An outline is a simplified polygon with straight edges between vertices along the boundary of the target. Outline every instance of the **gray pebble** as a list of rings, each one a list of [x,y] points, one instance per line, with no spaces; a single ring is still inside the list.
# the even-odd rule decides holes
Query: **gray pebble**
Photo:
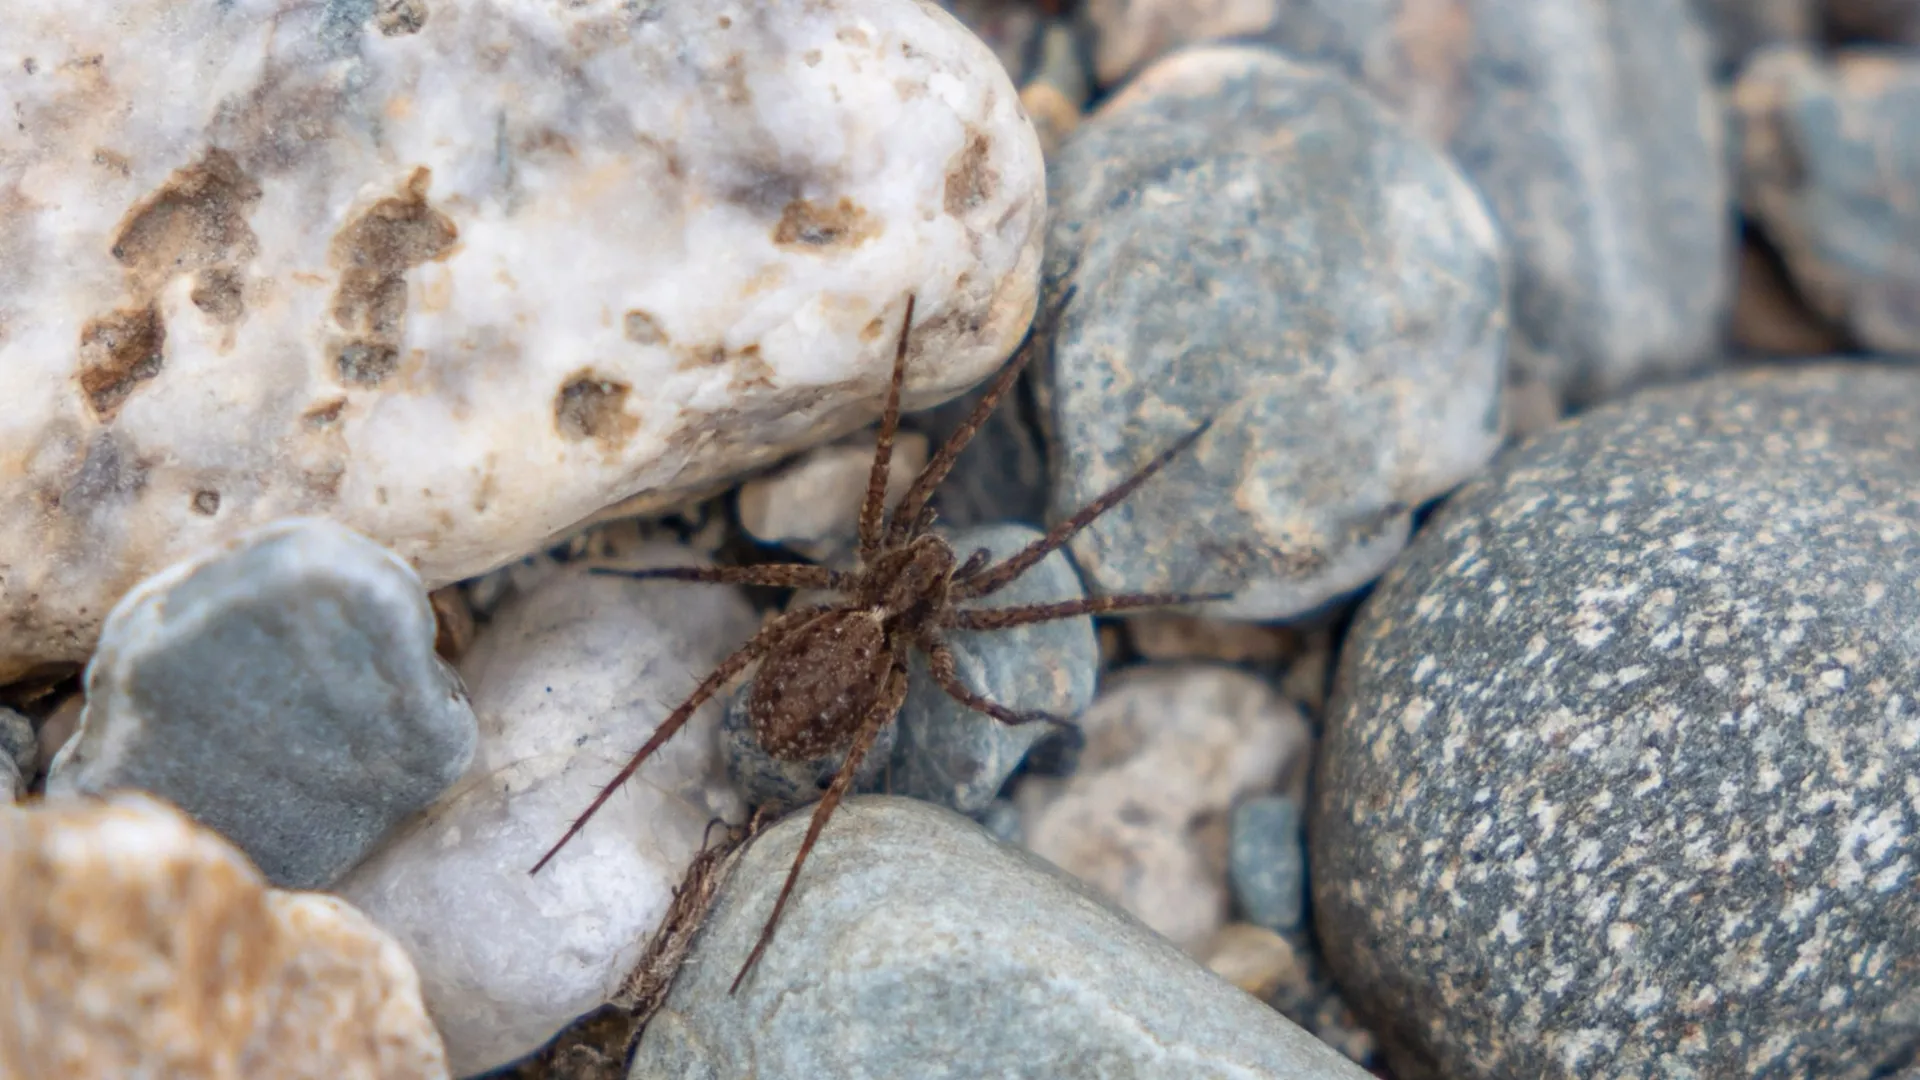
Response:
[[[0,706],[0,804],[15,801],[25,793],[34,773],[37,754],[35,733],[29,719],[12,710]]]
[[[1252,923],[1280,932],[1297,930],[1302,925],[1306,895],[1305,838],[1300,807],[1293,799],[1283,796],[1265,796],[1247,800],[1234,809],[1230,827],[1230,880],[1235,898],[1243,914]]]
[[[1733,71],[1750,54],[1764,45],[1813,41],[1819,29],[1821,0],[1691,0],[1691,5],[1708,32],[1712,44],[1716,71],[1724,75]],[[1835,0],[1825,0],[1829,8]],[[1878,4],[1884,0],[1868,0]]]
[[[1444,506],[1363,607],[1345,644],[1309,816],[1314,921],[1331,967],[1356,1008],[1377,1022],[1400,1080],[1645,1076],[1866,1078],[1889,1075],[1920,1038],[1920,898],[1911,839],[1920,833],[1920,496],[1920,371],[1818,363],[1652,391],[1597,409],[1522,446]]]
[[[1920,354],[1920,241],[1920,121],[1920,59],[1882,49],[1845,50],[1829,61],[1801,49],[1776,49],[1759,54],[1749,63],[1733,93],[1733,114],[1742,156],[1741,203],[1781,253],[1798,291],[1818,314],[1846,326],[1867,349],[1911,357]]]
[[[1343,77],[1257,48],[1196,48],[1162,59],[1074,131],[1049,171],[1054,213],[1048,246],[1046,311],[1059,313],[1037,389],[1053,445],[1051,515],[1057,520],[1079,509],[1210,417],[1213,429],[1138,491],[1079,535],[1072,552],[1093,591],[1233,591],[1211,614],[1250,619],[1295,616],[1370,581],[1405,543],[1412,507],[1472,475],[1499,445],[1506,318],[1499,244],[1485,207],[1456,168]]]
[[[460,775],[475,748],[476,721],[457,676],[434,654],[435,621],[419,579],[403,561],[373,542],[327,520],[289,519],[251,531],[226,546],[158,573],[129,592],[109,616],[86,676],[88,703],[77,734],[53,761],[48,782],[50,795],[134,787],[163,797],[238,845],[276,886],[291,888],[323,887],[360,859],[396,822],[427,805]]]
[[[858,796],[845,803],[822,834],[769,949],[734,996],[727,989],[757,937],[807,825],[803,814],[782,822],[756,840],[731,872],[664,1006],[646,1026],[629,1072],[632,1079],[753,1076],[760,1080],[861,1080],[897,1077],[1002,1078],[1287,1078],[1291,1080],[1366,1080],[1368,1074],[1043,862],[997,841],[963,817],[916,800]]]

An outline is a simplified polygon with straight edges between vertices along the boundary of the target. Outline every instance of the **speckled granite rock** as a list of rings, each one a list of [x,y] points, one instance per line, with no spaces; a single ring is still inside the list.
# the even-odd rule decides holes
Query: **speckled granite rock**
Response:
[[[417,980],[405,952],[359,913],[333,896],[270,890],[241,853],[166,804],[143,794],[123,793],[104,802],[56,799],[25,808],[0,811],[0,1077],[273,1077],[291,1080],[433,1080],[450,1075],[439,1038],[422,1007]]]
[[[260,527],[149,578],[127,594],[108,619],[86,677],[87,705],[76,734],[53,761],[46,786],[52,795],[136,788],[161,796],[238,845],[276,886],[324,887],[362,858],[395,824],[431,803],[458,778],[473,756],[477,724],[460,679],[434,654],[435,620],[416,574],[391,552],[329,520],[296,518]]]
[[[724,778],[715,747],[716,706],[701,710],[537,877],[527,872],[700,678],[753,632],[755,617],[737,589],[586,575],[575,569],[556,572],[532,591],[505,602],[462,663],[482,725],[473,765],[456,788],[343,880],[339,889],[413,953],[426,1000],[459,1076],[503,1064],[539,1046],[571,1020],[608,1000],[638,960],[716,817],[740,821],[746,811]],[[685,565],[699,561],[686,549],[656,544],[620,560],[627,565]]]
[[[1053,441],[1051,514],[1063,518],[1210,417],[1214,428],[1127,501],[1080,534],[1071,550],[1093,591],[1238,591],[1210,613],[1245,618],[1294,616],[1371,580],[1404,544],[1412,508],[1476,471],[1498,446],[1506,321],[1498,240],[1478,196],[1450,163],[1340,76],[1258,49],[1198,48],[1170,55],[1133,81],[1074,132],[1049,172],[1056,213],[1050,226],[1046,284],[1050,313],[1073,288],[1053,330],[1050,362],[1037,387]]]
[[[762,1080],[874,1080],[910,1075],[1046,1080],[1097,1073],[1108,1080],[1274,1078],[1289,1080],[1366,1080],[1367,1074],[1048,866],[998,842],[962,817],[915,800],[858,796],[841,807],[814,850],[772,945],[735,997],[726,991],[758,933],[806,827],[804,815],[782,822],[755,842],[731,875],[667,1001],[643,1033],[630,1074],[633,1079],[752,1076]]]
[[[37,747],[34,729],[27,718],[12,710],[0,706],[0,805],[14,801],[24,792],[36,769]]]
[[[0,487],[0,683],[39,662],[85,658],[108,607],[140,577],[247,526],[297,512],[336,518],[399,552],[433,589],[514,558],[613,501],[661,506],[864,424],[876,414],[907,292],[917,292],[920,323],[908,403],[918,409],[968,389],[1007,357],[1032,316],[1045,214],[1043,160],[1012,83],[981,42],[933,4],[880,0],[330,3],[128,1],[108,14],[79,0],[55,0],[9,14],[0,77],[9,134],[0,167],[0,457],[13,463]]]
[[[1910,839],[1920,832],[1920,637],[1920,373],[1865,366],[1819,365],[1652,391],[1594,411],[1520,448],[1452,499],[1368,600],[1350,633],[1316,778],[1309,861],[1318,935],[1350,1001],[1378,1024],[1401,1080],[1611,1076],[1792,1077],[1855,1080],[1894,1075],[1920,1038],[1920,893]]]
[[[1291,52],[1340,64],[1449,153],[1486,199],[1513,254],[1511,364],[1516,394],[1542,400],[1533,412],[1550,419],[1560,403],[1600,399],[1642,382],[1715,362],[1729,295],[1733,216],[1722,104],[1712,85],[1708,42],[1686,0],[1465,0],[1461,2],[1296,0],[1265,38]]]
[[[1730,73],[1751,53],[1764,45],[1813,41],[1820,28],[1821,0],[1689,0],[1710,35],[1717,71]],[[1834,0],[1826,0],[1825,6],[1831,10]]]
[[[1871,351],[1920,356],[1920,244],[1912,239],[1920,230],[1920,59],[1890,51],[1856,50],[1839,53],[1830,64],[1805,50],[1774,49],[1757,55],[1743,72],[1731,99],[1743,156],[1740,200],[1781,252],[1798,290],[1818,313],[1843,324]]]

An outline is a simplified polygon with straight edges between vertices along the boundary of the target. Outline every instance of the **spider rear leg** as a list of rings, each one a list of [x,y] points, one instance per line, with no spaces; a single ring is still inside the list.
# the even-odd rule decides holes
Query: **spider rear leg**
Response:
[[[777,587],[841,589],[849,575],[819,566],[795,563],[780,563],[751,566],[627,568],[596,566],[587,569],[591,574],[641,580],[669,580]]]
[[[1053,713],[1037,710],[1016,710],[991,700],[967,687],[958,677],[956,661],[949,645],[937,636],[928,636],[917,643],[928,656],[930,673],[944,692],[966,707],[1009,725],[1020,725],[1044,722],[1068,729],[1075,726],[1071,720]]]
[[[997,630],[1087,615],[1107,614],[1123,611],[1187,605],[1229,599],[1233,593],[1198,594],[1142,593],[1086,597],[1068,601],[1027,604],[996,608],[953,609],[941,625],[955,629],[977,631]]]

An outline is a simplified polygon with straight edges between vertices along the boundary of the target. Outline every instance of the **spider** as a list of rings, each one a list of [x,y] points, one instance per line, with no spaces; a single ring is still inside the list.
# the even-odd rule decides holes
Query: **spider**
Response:
[[[929,461],[888,515],[884,507],[890,457],[898,425],[915,296],[908,296],[870,474],[858,521],[858,554],[852,571],[798,563],[721,567],[593,568],[593,572],[631,578],[832,590],[842,599],[798,608],[773,618],[696,686],[529,872],[537,875],[623,784],[713,696],[757,659],[761,663],[748,691],[746,709],[751,731],[768,755],[794,762],[844,752],[844,762],[818,800],[807,832],[763,930],[729,989],[734,993],[769,945],[804,863],[824,826],[853,783],[858,767],[907,697],[909,649],[924,652],[935,683],[958,702],[1006,724],[1071,722],[1049,713],[1008,708],[969,689],[957,676],[955,658],[943,634],[949,630],[995,630],[1079,616],[1215,600],[1223,596],[1162,593],[1118,594],[987,609],[963,609],[957,603],[988,596],[1010,583],[1127,496],[1209,429],[1206,420],[1125,479],[1010,557],[989,566],[990,552],[976,549],[962,564],[946,539],[934,532],[930,497],[1032,355],[1032,327],[1014,358],[1000,371],[968,417]]]

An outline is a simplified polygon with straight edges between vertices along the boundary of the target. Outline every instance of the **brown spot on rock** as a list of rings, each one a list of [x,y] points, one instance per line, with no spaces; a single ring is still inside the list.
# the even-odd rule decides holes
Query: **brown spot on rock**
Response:
[[[259,242],[244,218],[261,196],[261,188],[225,149],[210,148],[195,164],[176,170],[158,189],[130,210],[116,231],[111,252],[134,279],[137,290],[150,295],[176,274],[234,267],[255,257]]]
[[[833,207],[823,207],[804,199],[796,198],[787,203],[772,236],[774,244],[785,247],[829,248],[841,246],[856,247],[880,234],[882,228],[865,210],[843,196]]]
[[[863,327],[860,336],[863,342],[870,343],[880,338],[885,333],[885,321],[877,315]]]
[[[302,421],[309,429],[323,429],[331,426],[338,421],[346,404],[345,398],[337,398],[313,407],[303,414]]]
[[[458,239],[458,230],[452,220],[429,205],[426,198],[431,172],[424,167],[415,169],[399,194],[379,200],[348,224],[334,239],[330,259],[342,272],[334,298],[333,321],[350,337],[335,350],[337,374],[344,383],[375,387],[395,370],[404,329],[407,295],[405,272],[426,262],[445,258]]]
[[[428,12],[425,0],[380,0],[376,11],[375,24],[380,33],[389,37],[410,35],[419,31],[427,20]]]
[[[215,321],[230,325],[238,322],[244,314],[245,307],[242,284],[236,271],[223,268],[205,270],[197,275],[190,297],[193,304]]]
[[[571,376],[562,386],[555,399],[555,425],[560,435],[571,441],[595,440],[610,449],[624,442],[639,426],[639,419],[624,412],[624,404],[631,391],[630,384],[599,375],[589,370],[582,370]]]
[[[156,306],[149,304],[142,308],[117,310],[89,321],[82,329],[79,344],[79,384],[95,416],[102,421],[110,420],[138,385],[157,376],[162,369],[165,328]]]
[[[195,513],[205,516],[213,516],[218,512],[221,502],[219,492],[211,490],[199,490],[194,493],[191,502],[191,508]]]
[[[667,341],[667,336],[660,326],[658,320],[645,310],[633,309],[626,312],[623,320],[625,336],[628,340],[640,345],[657,345]]]
[[[1000,175],[988,165],[991,152],[991,142],[984,133],[970,127],[967,144],[950,162],[946,176],[944,206],[949,215],[958,217],[991,199],[997,190]]]

